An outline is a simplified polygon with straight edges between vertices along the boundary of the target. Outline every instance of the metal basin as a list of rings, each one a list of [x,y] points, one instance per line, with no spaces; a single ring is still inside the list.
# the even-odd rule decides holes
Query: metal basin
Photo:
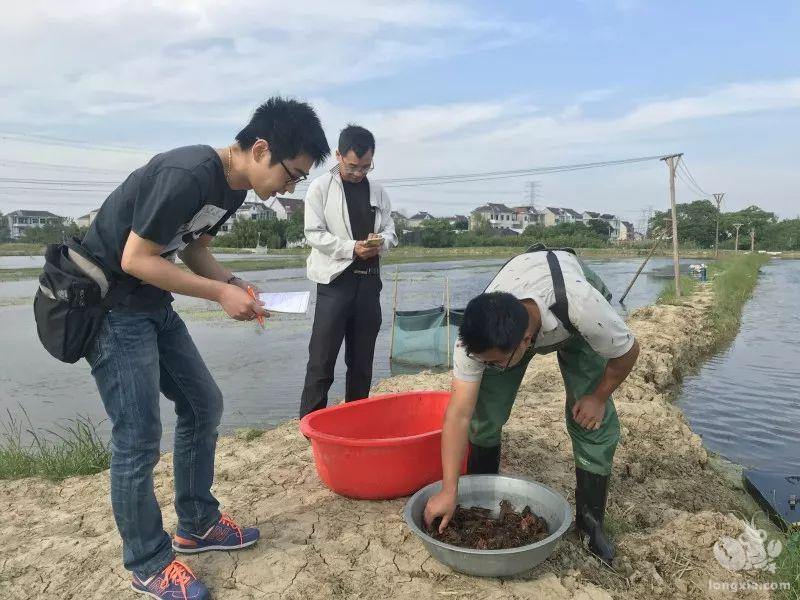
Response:
[[[441,481],[431,484],[420,490],[409,499],[404,510],[404,517],[408,526],[421,540],[432,556],[442,563],[457,571],[471,575],[496,577],[513,575],[529,570],[545,560],[551,555],[557,542],[567,531],[572,521],[572,509],[563,496],[547,486],[524,478],[493,475],[461,476],[459,484],[458,503],[465,507],[478,506],[491,509],[494,516],[498,516],[500,500],[507,499],[518,511],[528,504],[535,514],[545,519],[551,532],[547,538],[536,543],[511,549],[495,550],[481,550],[465,548],[441,542],[428,535],[424,530],[423,513],[428,499],[441,490]]]

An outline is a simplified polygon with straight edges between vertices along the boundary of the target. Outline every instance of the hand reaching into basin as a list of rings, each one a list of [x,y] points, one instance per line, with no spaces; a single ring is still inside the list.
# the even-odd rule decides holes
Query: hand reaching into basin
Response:
[[[439,533],[442,533],[452,518],[456,509],[457,503],[457,494],[443,490],[430,498],[427,503],[425,508],[423,517],[426,527],[430,528],[434,520],[438,517],[442,518],[439,528]]]

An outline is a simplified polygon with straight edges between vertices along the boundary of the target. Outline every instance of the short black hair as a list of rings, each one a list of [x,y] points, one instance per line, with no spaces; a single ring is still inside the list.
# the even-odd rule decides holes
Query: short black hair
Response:
[[[482,293],[470,301],[465,310],[459,333],[459,337],[467,353],[477,354],[496,348],[504,352],[509,352],[515,349],[521,341],[529,324],[529,315],[523,303],[511,294],[503,292]]]
[[[271,97],[256,109],[250,121],[236,136],[236,140],[242,149],[250,149],[260,137],[268,142],[271,155],[271,165],[285,159],[293,159],[302,154],[306,154],[312,158],[314,166],[321,164],[330,155],[330,148],[318,117],[313,108],[305,102],[279,97]]]
[[[347,154],[352,149],[358,158],[363,157],[370,149],[374,154],[375,148],[375,139],[372,133],[365,128],[354,124],[348,124],[341,132],[339,137],[338,148],[339,153],[343,156]]]

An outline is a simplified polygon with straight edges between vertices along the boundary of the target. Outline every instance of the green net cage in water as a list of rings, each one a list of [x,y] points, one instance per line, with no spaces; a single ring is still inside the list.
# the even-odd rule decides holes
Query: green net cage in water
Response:
[[[452,352],[463,317],[464,309],[449,309],[443,306],[428,309],[394,311],[390,357],[392,373],[413,372],[425,369],[449,369],[452,365]]]

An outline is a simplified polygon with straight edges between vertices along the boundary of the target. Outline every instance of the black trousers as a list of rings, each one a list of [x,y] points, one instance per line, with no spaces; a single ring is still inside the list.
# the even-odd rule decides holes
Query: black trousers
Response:
[[[358,275],[348,269],[329,284],[318,284],[316,309],[309,349],[309,357],[300,408],[300,417],[327,406],[329,390],[334,380],[334,370],[343,339],[345,343],[345,362],[347,366],[345,402],[367,398],[371,386],[375,343],[381,324],[382,317],[380,302],[382,283],[379,275]]]

